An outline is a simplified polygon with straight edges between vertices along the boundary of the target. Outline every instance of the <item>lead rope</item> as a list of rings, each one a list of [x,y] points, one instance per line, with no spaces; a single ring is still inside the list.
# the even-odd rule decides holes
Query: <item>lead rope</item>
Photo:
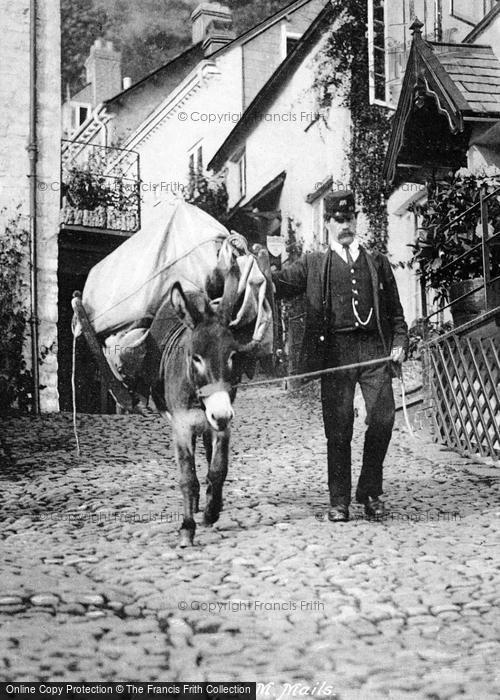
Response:
[[[383,358],[330,368],[311,372],[264,380],[260,380],[236,385],[234,388],[250,388],[286,382],[293,379],[318,378],[321,376],[337,372],[380,364],[391,360],[390,356]],[[418,439],[414,432],[409,419],[406,402],[406,391],[401,367],[398,367],[397,374],[401,388],[401,394],[403,413],[407,430],[411,438]]]
[[[77,427],[76,397],[75,375],[76,359],[76,344],[77,336],[74,330],[73,332],[72,357],[72,371],[71,376],[72,398],[72,414],[73,430],[75,438],[76,444],[76,452],[78,459],[80,456],[80,446]]]

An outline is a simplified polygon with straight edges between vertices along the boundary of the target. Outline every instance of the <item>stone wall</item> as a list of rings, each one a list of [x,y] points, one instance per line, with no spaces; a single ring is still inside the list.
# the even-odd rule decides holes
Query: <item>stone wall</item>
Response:
[[[37,0],[37,66],[38,88],[37,111],[38,151],[36,224],[37,222],[39,349],[39,356],[45,358],[40,366],[40,385],[44,387],[39,395],[43,412],[58,410],[57,378],[57,248],[59,218],[60,124],[60,29],[59,2],[55,0]],[[30,166],[27,148],[29,136],[30,92],[30,0],[0,0],[0,9],[3,29],[0,47],[0,60],[2,67],[0,82],[0,102],[2,106],[0,122],[0,236],[6,220],[10,220],[19,205],[24,225],[29,231],[29,178]],[[31,347],[27,340],[26,359],[31,366]],[[29,289],[27,303],[29,307]]]

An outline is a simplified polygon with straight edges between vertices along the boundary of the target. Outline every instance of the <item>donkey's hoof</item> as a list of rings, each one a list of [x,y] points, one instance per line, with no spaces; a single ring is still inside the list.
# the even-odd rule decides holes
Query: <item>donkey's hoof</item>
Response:
[[[220,512],[210,509],[205,509],[204,514],[204,524],[208,526],[209,526],[213,524],[218,521],[220,516]]]
[[[185,529],[181,529],[180,532],[179,547],[184,548],[189,547],[193,545],[194,535],[194,531],[190,531]]]

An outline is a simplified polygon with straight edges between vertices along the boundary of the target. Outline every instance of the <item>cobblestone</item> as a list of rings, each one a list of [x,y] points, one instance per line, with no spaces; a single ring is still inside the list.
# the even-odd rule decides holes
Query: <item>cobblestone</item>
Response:
[[[319,405],[310,388],[288,395],[276,389],[242,391],[237,400],[231,463],[220,522],[211,528],[198,527],[196,545],[191,551],[177,549],[177,533],[182,517],[182,499],[168,433],[159,418],[131,416],[78,416],[82,458],[75,457],[70,417],[66,415],[6,421],[3,442],[13,457],[2,470],[3,560],[0,601],[0,676],[2,680],[221,680],[273,682],[277,695],[280,683],[329,684],[340,699],[498,697],[499,626],[496,622],[500,573],[497,563],[499,475],[423,440],[411,440],[398,423],[387,459],[385,486],[389,517],[379,524],[365,521],[362,507],[352,504],[352,521],[335,526],[327,520],[325,445]],[[354,479],[360,466],[363,425],[358,421],[353,441]],[[204,481],[205,462],[200,453],[199,478]]]

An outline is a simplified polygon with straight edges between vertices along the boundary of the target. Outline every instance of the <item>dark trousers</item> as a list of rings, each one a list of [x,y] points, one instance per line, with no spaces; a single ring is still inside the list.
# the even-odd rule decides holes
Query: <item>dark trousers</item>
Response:
[[[331,506],[349,505],[351,498],[351,443],[354,419],[354,398],[356,383],[360,385],[365,402],[367,415],[362,467],[356,491],[356,500],[362,504],[368,496],[376,497],[382,494],[383,463],[391,437],[395,413],[391,371],[385,363],[322,376],[321,392],[323,416],[328,452],[328,481]],[[353,332],[335,335],[330,342],[327,353],[327,366],[331,367],[361,362],[387,356],[378,333]]]

